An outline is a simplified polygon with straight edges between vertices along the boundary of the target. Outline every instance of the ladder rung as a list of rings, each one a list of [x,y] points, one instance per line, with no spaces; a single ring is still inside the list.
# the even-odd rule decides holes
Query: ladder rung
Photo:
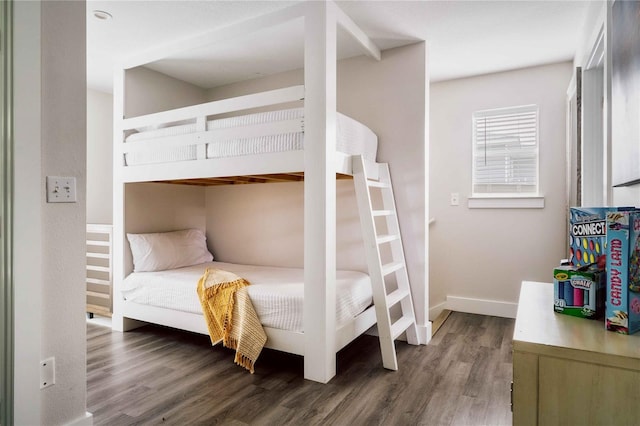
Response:
[[[88,296],[106,299],[108,299],[110,298],[110,294],[106,293],[102,293],[91,291],[87,291],[86,294]]]
[[[95,278],[86,278],[86,282],[92,284],[101,285],[105,285],[110,286],[111,284],[112,283],[108,280],[99,279]]]
[[[369,187],[384,188],[389,188],[391,187],[390,183],[386,182],[370,180],[367,180],[367,184]]]
[[[394,241],[399,239],[399,235],[395,234],[386,234],[384,235],[380,235],[376,240],[378,245]]]
[[[405,265],[401,262],[394,262],[387,264],[383,265],[382,270],[383,277],[390,274],[403,268],[404,266]]]
[[[94,258],[109,259],[110,257],[110,255],[109,254],[101,253],[95,253],[87,252],[86,257],[89,258]]]
[[[394,211],[392,210],[372,210],[372,214],[374,217],[379,216],[390,216],[394,214]]]
[[[397,289],[387,295],[387,306],[388,308],[395,305],[396,304],[400,301],[409,296],[409,291],[400,289]]]
[[[91,246],[110,246],[110,242],[109,241],[91,240],[87,240],[86,243],[86,245]]]
[[[110,268],[109,267],[97,266],[91,265],[87,265],[86,268],[87,270],[103,272],[110,272]]]
[[[110,312],[110,307],[102,306],[91,304],[87,304],[86,306],[86,310],[88,313],[92,313],[108,317],[112,316],[111,310]]]
[[[403,316],[391,326],[391,331],[392,339],[395,340],[405,331],[411,326],[413,325],[414,321],[413,319],[409,317]]]

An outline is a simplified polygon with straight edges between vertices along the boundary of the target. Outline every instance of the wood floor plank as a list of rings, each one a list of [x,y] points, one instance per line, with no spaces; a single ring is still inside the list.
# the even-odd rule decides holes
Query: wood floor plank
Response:
[[[446,425],[453,424],[452,422],[462,398],[462,391],[468,375],[471,369],[471,364],[463,362],[453,362],[443,377],[439,384],[438,391],[433,395],[421,417],[421,422],[425,424],[431,424]]]
[[[480,399],[462,395],[464,396],[459,397],[457,401],[455,414],[451,420],[450,424],[455,425],[463,425],[478,424],[482,421],[476,417],[478,413],[486,412],[488,401]]]
[[[208,337],[157,326],[148,326],[126,333],[112,332],[107,328],[88,323],[87,340],[87,409],[94,414],[94,425],[276,425],[402,425],[511,424],[509,385],[512,377],[511,344],[514,320],[452,312],[427,346],[413,346],[397,341],[398,372],[383,369],[377,337],[363,335],[338,354],[337,375],[326,385],[303,380],[303,357],[267,350],[260,355],[253,375],[233,363],[233,351],[211,346]]]
[[[495,367],[496,362],[492,359],[496,356],[496,351],[482,346],[478,351],[471,365],[470,371],[463,389],[463,395],[469,397],[476,398],[486,390],[485,386],[488,382],[486,381],[487,373],[491,374]]]

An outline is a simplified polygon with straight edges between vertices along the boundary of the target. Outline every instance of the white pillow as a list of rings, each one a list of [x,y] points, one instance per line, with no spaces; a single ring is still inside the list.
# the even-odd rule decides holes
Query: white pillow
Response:
[[[185,230],[160,233],[136,234],[127,234],[133,257],[134,272],[143,272],[173,269],[213,261],[213,256],[208,250],[206,244],[206,237],[200,229],[189,229]]]

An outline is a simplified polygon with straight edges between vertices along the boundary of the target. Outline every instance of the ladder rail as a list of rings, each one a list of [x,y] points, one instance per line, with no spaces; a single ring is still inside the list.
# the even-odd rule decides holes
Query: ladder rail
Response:
[[[406,332],[408,343],[418,344],[418,336],[406,264],[389,170],[387,164],[377,164],[377,168],[374,172],[377,180],[370,180],[367,175],[367,166],[361,156],[354,156],[352,162],[354,181],[367,262],[371,280],[383,363],[385,368],[394,370],[398,369],[394,340],[401,334]],[[382,192],[382,209],[373,209],[371,187]],[[392,261],[383,265],[380,246],[389,244]],[[398,288],[388,293],[385,277],[393,274]],[[379,234],[376,225],[376,218],[383,218],[386,224],[386,234]],[[400,318],[392,320],[390,308],[399,304],[402,314]]]
[[[382,355],[385,368],[397,370],[397,359],[394,347],[392,352],[381,342],[392,340],[391,320],[390,313],[386,307],[386,289],[383,273],[371,273],[376,269],[381,270],[381,258],[378,244],[375,237],[375,231],[373,234],[370,230],[375,228],[375,218],[377,215],[371,210],[371,195],[367,187],[364,165],[360,162],[354,160],[354,177],[354,181],[360,214],[360,219],[366,256],[372,287],[373,298]],[[363,206],[370,206],[364,210],[371,212],[369,214],[363,214]]]
[[[397,235],[398,239],[391,246],[392,255],[393,259],[405,265],[402,270],[397,271],[396,276],[398,287],[408,292],[408,298],[400,302],[403,304],[403,312],[410,310],[414,321],[413,325],[407,329],[407,340],[410,344],[419,345],[419,339],[415,322],[415,315],[408,274],[404,252],[402,238],[397,214],[387,218],[387,231],[391,234]],[[387,163],[380,164],[380,181],[384,182],[388,185],[389,191],[382,191],[383,208],[397,212],[394,195],[392,190],[390,170]]]

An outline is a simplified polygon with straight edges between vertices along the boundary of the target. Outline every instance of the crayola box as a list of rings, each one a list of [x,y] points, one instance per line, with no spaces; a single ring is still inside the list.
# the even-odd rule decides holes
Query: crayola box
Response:
[[[601,318],[605,311],[605,288],[606,282],[604,270],[600,269],[595,265],[581,267],[569,266],[559,266],[554,269],[554,311],[564,314],[591,319]]]
[[[569,213],[569,258],[570,264],[578,267],[596,263],[603,270],[605,266],[606,240],[606,216],[608,212],[625,211],[629,211],[635,209],[632,207],[571,207]]]
[[[624,334],[632,334],[640,329],[640,211],[632,212],[611,212],[607,214],[607,252],[606,261],[608,274],[607,283],[606,312],[606,329]]]

